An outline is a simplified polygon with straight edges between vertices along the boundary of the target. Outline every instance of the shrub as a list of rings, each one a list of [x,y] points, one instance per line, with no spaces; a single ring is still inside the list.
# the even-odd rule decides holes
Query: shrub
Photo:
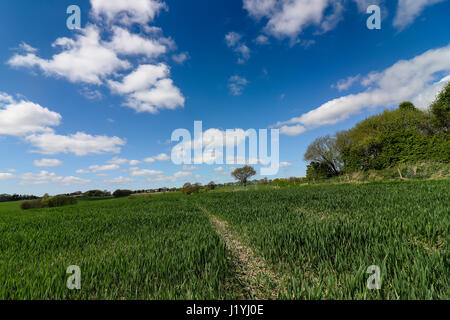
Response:
[[[201,189],[201,185],[200,183],[196,183],[192,185],[193,184],[187,183],[185,184],[184,184],[182,189],[182,193],[185,194],[189,195],[195,193],[199,193]]]
[[[122,197],[126,197],[130,196],[133,192],[134,191],[128,190],[119,190],[121,189],[114,191],[113,196],[116,198]]]
[[[20,206],[20,207],[22,210],[26,210],[38,208],[42,208],[42,206],[41,199],[35,199],[33,200],[27,200],[22,202]]]
[[[49,197],[43,198],[42,201],[41,199],[42,207],[48,207],[50,208],[54,207],[58,207],[76,204],[77,200],[74,198],[64,195],[57,195],[59,196]]]
[[[49,208],[58,207],[76,204],[77,200],[74,198],[64,195],[61,195],[52,197],[47,196],[41,199],[29,200],[25,201],[21,203],[20,207],[22,210],[26,210],[38,208]]]

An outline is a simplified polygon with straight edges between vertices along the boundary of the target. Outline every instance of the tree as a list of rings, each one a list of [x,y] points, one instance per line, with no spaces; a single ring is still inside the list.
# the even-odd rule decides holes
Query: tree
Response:
[[[209,190],[214,190],[216,187],[216,185],[212,180],[207,186]]]
[[[114,191],[113,196],[116,198],[125,197],[129,196],[134,192],[130,190],[119,190],[121,189]]]
[[[185,194],[189,195],[195,193],[199,193],[201,189],[201,184],[199,183],[192,184],[190,183],[185,183],[182,188],[182,193]]]
[[[334,172],[332,171],[330,166],[323,162],[319,163],[320,162],[316,162],[312,161],[307,167],[306,174],[306,178],[312,180],[318,180],[322,179],[331,178],[334,174]]]
[[[416,108],[413,103],[406,101],[401,103],[400,102],[399,109],[402,110],[415,110]]]
[[[342,164],[340,155],[339,151],[337,147],[336,138],[329,135],[318,138],[311,143],[308,148],[304,156],[304,160],[307,161],[326,164],[330,168],[334,175],[339,175],[341,171]]]
[[[450,125],[450,82],[440,93],[435,101],[430,105],[430,111],[432,119],[432,123],[434,127],[438,129],[438,131],[448,132]]]
[[[231,174],[235,179],[240,181],[242,185],[247,185],[248,179],[249,178],[257,174],[253,167],[249,166],[245,166],[241,168],[239,168],[234,170]]]

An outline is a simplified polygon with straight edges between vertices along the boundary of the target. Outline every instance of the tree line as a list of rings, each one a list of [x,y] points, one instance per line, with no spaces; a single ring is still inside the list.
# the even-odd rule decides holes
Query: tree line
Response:
[[[450,163],[450,84],[447,84],[426,111],[419,110],[410,102],[402,102],[397,109],[391,111],[387,110],[380,114],[368,118],[360,122],[350,129],[338,132],[334,135],[327,135],[316,139],[309,145],[303,159],[309,162],[307,169],[307,178],[314,179],[328,178],[346,173],[351,173],[356,171],[379,170],[405,163],[417,163],[422,161],[442,163]]]

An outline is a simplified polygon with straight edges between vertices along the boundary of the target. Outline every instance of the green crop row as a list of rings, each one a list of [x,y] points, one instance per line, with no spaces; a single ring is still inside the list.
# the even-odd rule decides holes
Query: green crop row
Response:
[[[131,200],[125,199],[89,202],[80,202],[77,206],[24,211],[13,210],[11,205],[5,206],[5,211],[0,210],[0,299],[219,299],[236,297],[226,288],[230,276],[225,247],[209,224],[207,218],[195,207],[175,197],[161,196],[157,200],[149,198]],[[78,265],[81,270],[81,290],[69,290],[66,286],[67,279],[70,275],[65,272],[70,265]]]
[[[213,193],[196,197],[196,201],[221,218],[229,222],[232,228],[272,266],[285,281],[281,298],[293,299],[446,299],[450,298],[449,277],[450,266],[449,262],[450,198],[450,184],[448,180],[411,183],[386,183],[359,185],[316,186],[287,189]],[[369,276],[366,272],[370,265],[380,266],[382,285],[380,290],[369,290],[366,284]]]

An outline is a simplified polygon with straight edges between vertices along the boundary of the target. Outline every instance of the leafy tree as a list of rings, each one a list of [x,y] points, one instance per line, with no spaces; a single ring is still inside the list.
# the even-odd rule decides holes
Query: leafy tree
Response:
[[[312,180],[318,180],[323,179],[330,178],[335,175],[330,166],[324,162],[311,162],[307,167],[306,174],[306,178]]]
[[[114,191],[113,195],[115,198],[124,197],[130,196],[133,192],[134,191],[128,190],[123,190],[117,189],[119,190]]]
[[[442,131],[446,133],[448,132],[450,125],[450,83],[448,83],[446,87],[441,91],[436,100],[432,103],[430,107],[430,111],[432,119],[432,123],[434,127],[438,129],[438,131]]]
[[[214,190],[216,187],[216,185],[212,180],[207,186],[209,190]]]
[[[246,185],[247,185],[248,179],[253,176],[256,175],[256,172],[253,167],[249,166],[245,166],[241,168],[239,168],[234,170],[231,174],[235,179],[240,181],[241,184]]]
[[[201,184],[199,183],[192,184],[190,183],[185,183],[182,188],[182,193],[185,194],[189,195],[191,194],[200,192],[201,188]]]
[[[413,111],[411,110],[416,110],[416,108],[413,103],[407,101],[405,102],[400,103],[399,108],[401,110],[408,110]]]

